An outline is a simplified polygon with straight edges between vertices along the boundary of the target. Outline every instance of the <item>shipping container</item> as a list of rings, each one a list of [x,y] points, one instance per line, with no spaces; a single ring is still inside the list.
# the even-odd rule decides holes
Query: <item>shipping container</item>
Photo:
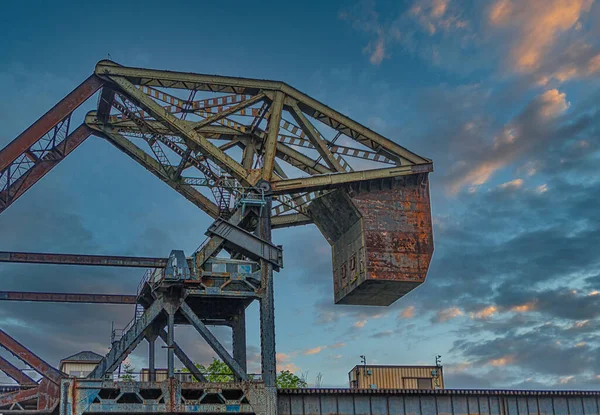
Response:
[[[423,283],[433,254],[433,240],[428,177],[426,173],[359,183],[335,190],[314,200],[309,207],[313,220],[332,247],[333,259],[334,302],[340,304],[388,306]]]
[[[444,389],[443,374],[442,366],[391,366],[369,365],[360,365],[354,367],[349,373],[350,388],[355,389],[417,389],[421,390],[430,389]]]

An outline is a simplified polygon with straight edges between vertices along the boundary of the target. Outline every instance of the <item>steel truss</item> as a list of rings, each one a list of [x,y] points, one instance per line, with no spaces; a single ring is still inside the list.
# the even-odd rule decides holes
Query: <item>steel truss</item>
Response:
[[[83,255],[0,252],[0,262],[43,263],[101,266],[150,267],[135,296],[83,294],[0,292],[0,300],[136,304],[135,317],[125,329],[113,334],[111,350],[85,380],[70,379],[38,358],[1,331],[0,344],[43,375],[36,387],[30,378],[9,363],[0,360],[0,368],[19,383],[17,390],[0,394],[0,411],[8,413],[55,410],[60,399],[60,414],[125,413],[237,412],[275,415],[277,408],[273,274],[283,266],[281,247],[272,243],[272,229],[303,225],[314,222],[310,205],[340,188],[417,175],[426,176],[433,168],[431,162],[282,82],[125,67],[104,59],[98,63],[92,75],[0,152],[0,214],[92,134],[105,139],[216,220],[207,231],[208,240],[187,259],[181,251],[173,251],[168,258],[141,258]],[[235,381],[227,384],[208,383],[176,341],[174,324],[191,324],[234,373]],[[252,301],[259,301],[262,378],[252,380],[247,373],[246,354],[245,309]],[[150,382],[125,383],[109,380],[111,374],[142,340],[149,343]],[[252,261],[256,266],[252,273],[214,273],[205,268],[224,249],[235,260]],[[157,383],[155,369],[155,341],[160,337],[167,345],[168,381]],[[100,90],[96,111],[89,111],[81,125],[71,130],[72,112]],[[222,325],[232,327],[233,353],[226,351],[207,326]],[[174,378],[175,356],[199,382],[183,384]]]

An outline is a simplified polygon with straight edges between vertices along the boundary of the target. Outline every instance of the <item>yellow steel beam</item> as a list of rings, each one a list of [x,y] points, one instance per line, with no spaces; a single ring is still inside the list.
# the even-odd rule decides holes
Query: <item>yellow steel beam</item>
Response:
[[[170,113],[166,111],[156,102],[142,92],[126,79],[118,76],[111,76],[110,80],[120,87],[127,95],[154,117],[165,124],[165,126],[175,132],[199,147],[205,156],[227,171],[244,185],[249,186],[253,186],[256,182],[250,178],[247,171],[242,166],[229,156],[222,151],[203,136],[198,133],[187,123],[183,122]]]
[[[296,103],[292,101],[290,104],[292,110],[291,114],[298,123],[308,137],[310,141],[325,161],[328,166],[335,171],[340,172],[345,172],[345,170],[338,160],[334,158],[334,157],[319,133],[316,129],[304,115],[298,107]]]
[[[100,76],[119,76],[124,77],[134,84],[148,86],[199,90],[217,92],[225,92],[242,93],[253,95],[261,90],[277,90],[281,88],[282,83],[273,81],[199,74],[137,68],[120,66],[114,62],[107,60],[102,60],[96,66],[95,73]]]
[[[272,177],[277,147],[277,139],[279,132],[279,126],[282,114],[284,97],[283,93],[276,91],[274,95],[270,110],[270,115],[268,125],[267,137],[263,147],[264,151],[262,172],[262,179],[270,181]]]
[[[409,164],[420,164],[432,162],[429,159],[419,156],[403,147],[364,126],[283,82],[220,76],[124,67],[110,61],[105,60],[99,62],[96,66],[96,75],[103,76],[117,75],[125,77],[135,84],[162,87],[202,90],[206,91],[244,93],[253,95],[262,91],[280,91],[297,101],[300,108],[304,113],[325,123],[338,131],[376,151],[380,151],[388,157],[396,158],[398,162]]]
[[[140,148],[108,126],[100,124],[91,123],[86,120],[86,124],[101,137],[105,139],[126,154],[190,201],[213,218],[219,217],[219,207],[191,186],[179,182],[174,180],[164,172],[160,163]]]
[[[299,226],[313,223],[312,219],[309,217],[300,213],[290,214],[272,217],[271,222],[272,228],[275,229],[285,228],[295,226]]]
[[[258,94],[250,99],[243,102],[237,105],[230,107],[207,118],[194,124],[194,128],[198,129],[204,126],[207,126],[221,119],[233,114],[254,104],[264,99],[265,95],[263,94]]]
[[[277,180],[271,183],[272,189],[274,194],[294,193],[300,191],[312,191],[322,189],[327,189],[332,187],[349,183],[378,179],[388,178],[420,173],[424,173],[433,171],[433,166],[431,162],[418,165],[399,166],[388,168],[346,173],[336,173],[312,176],[306,178]]]

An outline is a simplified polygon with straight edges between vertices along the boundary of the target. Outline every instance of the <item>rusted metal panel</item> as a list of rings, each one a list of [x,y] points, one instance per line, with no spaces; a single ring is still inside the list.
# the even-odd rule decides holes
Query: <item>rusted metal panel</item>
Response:
[[[33,385],[37,386],[37,384],[32,378],[27,375],[22,371],[13,365],[7,360],[0,356],[0,370],[8,376],[14,380],[20,385]]]
[[[80,105],[94,94],[103,85],[104,81],[95,75],[92,75],[82,83],[27,129],[3,149],[0,152],[0,171],[2,171],[28,149],[37,141]]]
[[[37,292],[24,292],[0,291],[0,301],[17,301],[40,302],[90,303],[111,304],[136,304],[136,295],[122,295],[100,294],[74,293],[59,293]]]
[[[43,177],[92,134],[92,130],[85,125],[81,125],[60,143],[48,151],[46,155],[42,158],[37,160],[34,166],[7,187],[4,191],[0,192],[0,212],[6,209],[31,187]]]
[[[332,192],[312,202],[310,209],[311,216],[333,248],[334,297],[336,303],[343,304],[388,306],[424,282],[433,252],[433,239],[428,178],[426,173],[393,179],[381,180],[358,184]]]
[[[40,358],[24,346],[19,343],[5,332],[0,329],[0,346],[7,350],[16,357],[27,364],[41,375],[58,385],[59,385],[61,380],[64,376],[63,374]]]
[[[6,252],[0,252],[0,262],[25,263],[60,264],[69,265],[109,266],[124,267],[153,268],[163,268],[167,266],[168,258],[133,257],[121,256],[113,256],[91,255],[39,253],[13,252]]]

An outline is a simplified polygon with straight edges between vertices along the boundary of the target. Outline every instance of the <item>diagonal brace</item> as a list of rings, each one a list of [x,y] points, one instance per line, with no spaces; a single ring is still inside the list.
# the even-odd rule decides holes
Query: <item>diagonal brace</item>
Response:
[[[34,380],[22,371],[13,365],[7,360],[0,356],[0,370],[8,376],[17,382],[20,386],[27,386],[31,385],[36,386],[37,384]]]
[[[186,318],[196,329],[223,361],[223,362],[227,364],[236,376],[243,381],[248,380],[248,376],[238,363],[227,351],[218,340],[187,304],[186,302],[183,302],[179,309]]]
[[[92,372],[88,375],[87,379],[103,379],[105,375],[114,371],[118,366],[144,338],[147,329],[151,326],[154,321],[164,309],[164,302],[161,296],[154,301],[150,307],[145,310],[143,315],[137,320],[118,342],[114,344],[109,352],[100,362]]]
[[[345,172],[344,168],[337,159],[336,160],[318,131],[300,110],[294,101],[291,105],[291,114],[295,120],[299,123],[313,145],[326,162],[328,166],[338,172]]]
[[[55,384],[59,385],[64,376],[60,371],[51,366],[7,334],[4,331],[0,330],[0,346],[8,351],[20,360],[27,364],[37,372]]]
[[[253,186],[255,181],[251,181],[247,171],[238,163],[203,136],[196,132],[193,127],[177,118],[137,88],[125,78],[117,77],[110,77],[131,99],[171,130],[179,134],[188,141],[199,147],[204,155],[226,170],[243,184],[247,186]]]
[[[204,376],[177,343],[172,344],[174,348],[174,352],[177,357],[196,379],[200,382],[207,382],[207,380]],[[159,335],[164,342],[168,344],[168,336],[166,331],[163,328],[159,333]]]

